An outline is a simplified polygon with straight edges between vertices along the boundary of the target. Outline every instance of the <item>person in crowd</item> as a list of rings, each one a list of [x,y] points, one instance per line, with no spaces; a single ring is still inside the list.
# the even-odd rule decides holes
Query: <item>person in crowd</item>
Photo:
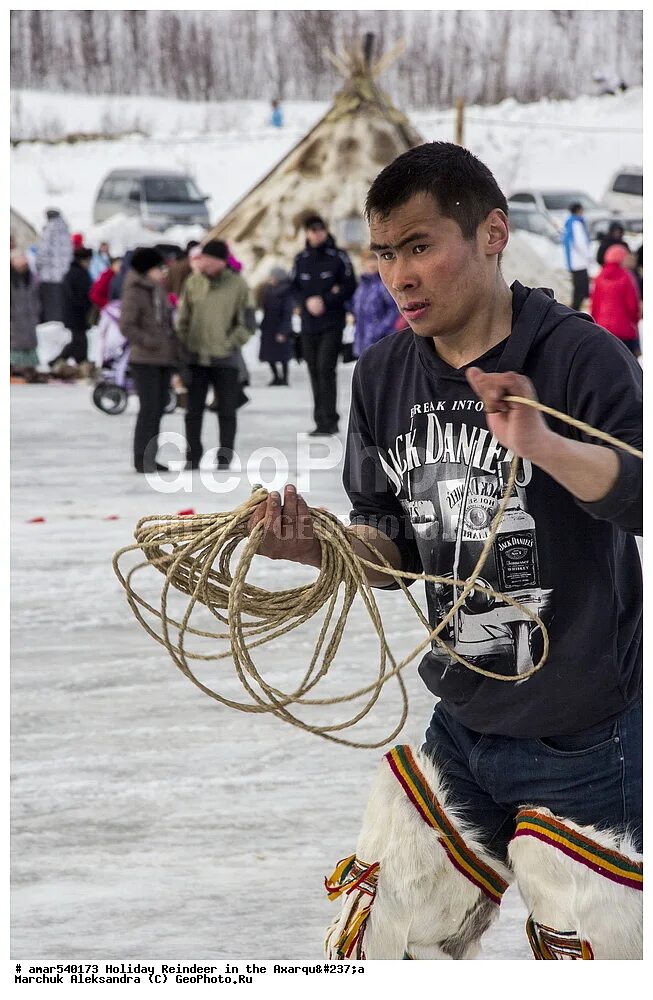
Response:
[[[356,281],[350,259],[345,251],[338,248],[323,219],[317,215],[310,215],[304,222],[306,246],[295,258],[291,281],[297,301],[301,307],[302,339],[302,353],[309,370],[313,395],[315,428],[310,432],[311,436],[328,436],[338,433],[337,388],[337,364],[342,344],[342,337],[346,319],[346,306],[356,289]]]
[[[633,277],[641,301],[643,301],[643,295],[644,289],[643,276],[637,265],[637,255],[634,253],[628,252],[624,261],[624,267]]]
[[[39,290],[41,309],[40,317],[42,322],[64,322],[63,307],[63,280],[69,269],[73,253],[69,229],[59,210],[53,208],[46,211],[46,222],[37,246],[34,260],[39,279]]]
[[[71,235],[71,240],[73,252],[80,249],[84,248],[85,244],[83,234],[79,232],[76,232]]]
[[[622,245],[613,245],[606,250],[603,268],[595,280],[591,300],[591,314],[597,323],[622,341],[635,357],[639,357],[641,353],[639,338],[638,323],[641,317],[641,300],[635,280],[625,266],[628,252]]]
[[[37,282],[30,270],[26,255],[22,250],[15,248],[10,252],[10,373],[30,381],[42,381],[37,372],[39,361],[37,350],[37,338],[36,327],[39,322],[40,310],[40,302]]]
[[[217,461],[218,469],[229,469],[234,453],[237,424],[236,415],[240,394],[238,349],[249,340],[255,330],[254,311],[250,291],[244,279],[228,266],[229,249],[222,240],[208,240],[197,259],[199,271],[187,278],[176,317],[177,335],[185,354],[185,369],[188,380],[188,398],[185,422],[187,442],[187,469],[198,469],[202,455],[201,431],[208,388],[212,386],[218,403],[219,447]]]
[[[163,286],[165,260],[155,248],[136,248],[132,254],[130,270],[125,279],[121,301],[120,329],[130,346],[130,369],[135,382],[139,400],[139,411],[134,432],[133,451],[134,469],[139,473],[151,473],[170,470],[156,460],[157,447],[160,424],[169,395],[171,376],[176,363],[176,344],[167,294]]]
[[[590,237],[587,225],[584,218],[584,210],[582,204],[577,201],[569,205],[569,215],[565,222],[562,239],[566,266],[571,275],[573,292],[572,297],[572,306],[573,310],[579,310],[582,304],[589,296]]]
[[[240,387],[238,407],[244,405],[249,402],[249,398],[243,389],[250,385],[250,375],[240,347],[237,351],[237,357],[239,369],[239,383]],[[241,273],[243,269],[243,264],[233,253],[227,244],[228,253],[227,262],[228,267],[237,273]],[[217,402],[215,398],[210,407],[208,407],[217,413]]]
[[[134,250],[129,248],[123,255],[121,263],[117,273],[113,278],[110,285],[109,294],[112,301],[120,300],[122,296],[122,290],[126,277],[131,269],[131,260]]]
[[[113,257],[104,271],[94,280],[89,293],[89,297],[92,304],[100,311],[111,301],[111,287],[114,277],[119,273],[122,262],[122,257]]]
[[[624,239],[625,230],[621,222],[615,221],[610,224],[607,234],[603,235],[600,240],[596,258],[597,262],[602,266],[604,262],[605,253],[608,248],[613,245],[622,245],[627,251],[631,250],[628,244]]]
[[[353,354],[356,359],[370,346],[396,330],[399,317],[399,313],[394,300],[384,285],[379,275],[378,260],[374,252],[366,251],[362,258],[362,271],[359,284],[355,291],[352,303],[352,310],[355,321],[355,328],[353,348]]]
[[[110,267],[112,258],[109,251],[109,245],[106,241],[102,241],[94,252],[89,269],[89,273],[93,283]]]
[[[200,258],[202,254],[202,248],[199,244],[191,248],[188,254],[189,265],[191,273],[200,273]]]
[[[88,350],[87,331],[89,327],[89,314],[92,306],[89,296],[91,285],[89,268],[93,250],[85,247],[74,250],[73,260],[68,271],[63,280],[63,293],[64,307],[63,318],[64,324],[71,333],[71,340],[50,364],[54,374],[62,374],[66,367],[66,363],[70,357],[80,366],[80,374],[90,374],[87,363]]]
[[[268,278],[261,289],[260,302],[263,313],[260,326],[261,334],[259,360],[269,364],[272,374],[271,386],[288,386],[288,364],[293,355],[292,317],[294,305],[293,292],[288,274],[282,267],[273,267]]]
[[[284,123],[283,111],[279,99],[273,99],[271,102],[271,111],[270,124],[277,129],[283,127]]]
[[[186,280],[192,272],[190,257],[191,251],[200,246],[198,241],[192,240],[187,243],[185,250],[185,254],[177,260],[170,263],[164,281],[164,287],[168,293],[174,294],[178,300],[181,297]]]

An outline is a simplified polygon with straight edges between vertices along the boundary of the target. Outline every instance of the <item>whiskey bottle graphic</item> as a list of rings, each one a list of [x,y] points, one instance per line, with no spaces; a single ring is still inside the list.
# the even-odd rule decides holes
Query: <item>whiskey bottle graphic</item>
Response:
[[[535,522],[523,507],[517,493],[514,489],[511,498],[500,525],[494,543],[494,551],[497,570],[499,589],[504,592],[529,591],[539,588],[540,584],[536,539]],[[498,465],[502,496],[506,494],[502,465]]]

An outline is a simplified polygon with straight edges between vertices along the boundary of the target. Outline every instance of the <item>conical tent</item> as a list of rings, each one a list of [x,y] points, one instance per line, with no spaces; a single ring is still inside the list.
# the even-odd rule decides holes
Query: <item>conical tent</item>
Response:
[[[388,64],[388,57],[371,64],[369,39],[364,51],[353,52],[342,58],[331,57],[347,78],[328,111],[300,142],[217,223],[209,237],[224,239],[246,266],[248,280],[255,283],[266,277],[270,267],[277,265],[288,267],[302,245],[302,225],[305,218],[316,213],[325,218],[338,243],[356,258],[369,239],[362,212],[367,191],[379,171],[402,152],[424,141],[409,121],[377,86],[375,76]]]

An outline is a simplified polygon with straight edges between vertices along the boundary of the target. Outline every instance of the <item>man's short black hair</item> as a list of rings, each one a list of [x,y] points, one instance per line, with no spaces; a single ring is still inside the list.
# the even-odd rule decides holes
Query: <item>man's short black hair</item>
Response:
[[[582,211],[583,207],[582,203],[576,201],[569,204],[569,212],[572,214],[576,214],[580,211]]]
[[[508,214],[507,201],[490,170],[468,150],[456,144],[438,141],[426,143],[408,150],[383,169],[373,182],[366,199],[365,212],[368,222],[373,214],[385,216],[417,194],[428,194],[434,199],[441,214],[456,221],[466,239],[473,239],[479,226],[493,209],[499,209]]]

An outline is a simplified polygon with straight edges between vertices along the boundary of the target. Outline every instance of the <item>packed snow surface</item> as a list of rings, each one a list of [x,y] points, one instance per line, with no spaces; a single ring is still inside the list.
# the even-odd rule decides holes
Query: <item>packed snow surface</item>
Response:
[[[357,750],[331,744],[266,715],[248,715],[223,707],[200,693],[135,621],[111,566],[112,553],[131,542],[135,522],[145,514],[232,509],[249,495],[252,481],[271,482],[272,464],[252,465],[229,493],[212,492],[228,479],[223,472],[201,483],[197,473],[181,475],[174,494],[158,493],[129,467],[136,400],[122,416],[106,416],[92,406],[90,385],[12,386],[12,689],[13,957],[96,959],[319,959],[325,927],[338,908],[324,894],[323,879],[355,846],[368,789],[383,750]],[[247,351],[252,374],[251,401],[239,411],[238,444],[244,469],[257,448],[274,445],[288,457],[290,480],[328,456],[328,445],[297,438],[297,431],[310,429],[310,391],[304,367],[291,366],[291,388],[267,388],[268,370],[256,362],[256,340]],[[379,648],[361,602],[354,603],[329,690],[351,691],[375,675]],[[255,652],[255,662],[268,681],[288,690],[300,679],[310,657],[314,632],[310,626]],[[523,929],[526,911],[513,888],[503,901],[500,920],[486,937],[484,959],[527,959],[530,955]],[[424,631],[402,595],[377,593],[391,647],[402,656],[416,646]],[[306,497],[344,516],[350,508],[341,484],[341,440],[327,468],[312,471]],[[411,706],[408,723],[395,742],[421,742],[434,702],[411,665],[405,672]],[[363,725],[347,732],[356,740],[385,738],[399,717],[400,696],[391,683]],[[296,586],[313,578],[312,569],[256,559],[255,580],[269,590]],[[228,660],[205,666],[203,677],[216,689],[241,701],[243,692]],[[340,409],[347,412],[352,367],[340,368]],[[206,413],[205,447],[217,445],[216,418]],[[183,411],[164,418],[165,430],[182,432]],[[333,707],[314,716],[324,723],[346,717]],[[178,459],[178,449],[170,443],[160,457]]]

